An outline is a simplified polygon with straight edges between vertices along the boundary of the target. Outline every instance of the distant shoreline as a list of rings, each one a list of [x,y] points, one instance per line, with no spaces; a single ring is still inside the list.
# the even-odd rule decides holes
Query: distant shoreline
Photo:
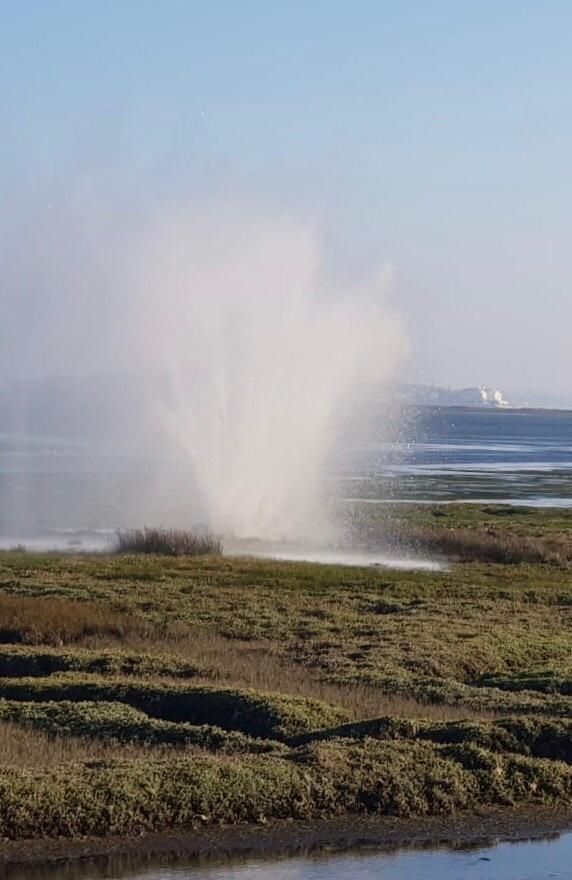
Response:
[[[559,416],[564,416],[572,414],[572,408],[539,407],[513,406],[479,406],[436,404],[426,404],[404,403],[400,405],[405,409],[418,410],[427,410],[436,411],[451,410],[467,414],[477,413],[480,414],[511,414],[516,415],[551,414]]]

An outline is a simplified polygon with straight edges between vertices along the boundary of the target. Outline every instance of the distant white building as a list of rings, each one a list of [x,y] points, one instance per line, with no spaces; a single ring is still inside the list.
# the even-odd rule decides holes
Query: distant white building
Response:
[[[480,394],[481,404],[486,406],[503,407],[508,407],[509,403],[503,396],[502,392],[498,389],[488,388],[484,386],[480,386],[478,390]]]
[[[448,399],[446,405],[456,405],[478,407],[489,407],[493,408],[508,407],[510,404],[504,397],[501,390],[483,386],[456,390],[448,389]]]
[[[507,407],[511,405],[505,398],[501,390],[485,386],[479,386],[462,389],[443,388],[437,386],[415,385],[402,385],[397,388],[400,399],[407,403],[420,406],[455,406],[501,408]]]

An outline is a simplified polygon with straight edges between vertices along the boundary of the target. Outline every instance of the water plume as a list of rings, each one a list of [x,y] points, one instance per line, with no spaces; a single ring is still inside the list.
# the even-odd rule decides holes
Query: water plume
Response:
[[[196,212],[188,211],[151,225],[141,249],[143,270],[137,282],[143,304],[141,337],[147,357],[168,377],[169,399],[160,416],[193,466],[202,516],[211,529],[243,538],[286,539],[315,536],[325,527],[321,488],[326,461],[348,400],[370,386],[380,396],[403,351],[403,336],[398,319],[387,305],[388,272],[381,272],[372,282],[341,288],[326,277],[316,230],[293,219],[248,208],[218,205]]]
[[[42,505],[39,487],[24,493],[26,508],[9,526],[12,533],[27,534],[44,526],[115,528],[150,526],[189,528],[200,522],[224,536],[282,540],[323,536],[328,524],[323,502],[323,477],[342,419],[373,390],[376,406],[403,353],[403,328],[388,302],[390,278],[386,268],[359,282],[344,283],[324,254],[318,225],[271,207],[206,198],[148,205],[124,195],[96,194],[94,186],[19,202],[0,228],[5,344],[0,352],[0,370],[37,383],[31,397],[17,387],[14,396],[24,416],[16,430],[104,441],[114,454],[147,445],[154,455],[136,486],[96,478],[61,506],[63,484],[54,478]],[[80,469],[96,466],[78,458]],[[49,458],[50,472],[60,459]],[[66,487],[81,485],[75,477]]]

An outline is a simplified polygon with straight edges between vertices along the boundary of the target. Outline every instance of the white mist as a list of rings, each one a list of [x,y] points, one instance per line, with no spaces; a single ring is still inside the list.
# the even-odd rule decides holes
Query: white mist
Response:
[[[335,437],[342,408],[367,385],[379,393],[396,368],[404,349],[400,323],[386,303],[387,277],[383,272],[375,282],[343,290],[325,281],[316,231],[291,219],[243,207],[216,205],[158,220],[137,245],[138,337],[146,367],[160,370],[169,377],[169,404],[162,403],[156,412],[191,463],[200,498],[195,497],[196,515],[217,532],[241,538],[288,540],[317,535],[325,526],[321,489],[325,463]]]

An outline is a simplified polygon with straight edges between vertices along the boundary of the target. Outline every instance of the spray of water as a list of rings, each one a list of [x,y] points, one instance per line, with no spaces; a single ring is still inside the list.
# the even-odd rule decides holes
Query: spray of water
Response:
[[[138,284],[145,304],[143,330],[146,350],[171,380],[170,406],[163,409],[162,417],[193,465],[204,514],[212,529],[243,538],[290,539],[314,536],[325,527],[321,491],[325,463],[337,430],[340,415],[350,397],[367,386],[380,395],[404,348],[400,324],[386,304],[388,280],[386,271],[369,284],[340,289],[324,280],[316,231],[285,218],[219,205],[198,214],[186,213],[152,228],[143,250],[145,271]]]
[[[82,522],[108,527],[148,524],[189,527],[200,521],[223,535],[276,539],[315,538],[324,527],[321,482],[342,412],[367,386],[379,396],[403,354],[403,335],[398,319],[387,304],[389,278],[386,270],[364,283],[342,284],[322,258],[319,230],[304,220],[264,207],[202,199],[198,205],[165,205],[153,210],[114,198],[98,198],[90,191],[50,200],[50,210],[36,203],[14,209],[2,239],[5,345],[0,352],[0,369],[36,379],[48,375],[72,378],[80,390],[87,378],[105,374],[119,377],[110,391],[108,382],[83,405],[85,424],[109,438],[114,451],[135,439],[149,442],[160,450],[155,464],[145,475],[145,497],[123,511],[106,489],[104,514],[95,509],[92,497],[80,511]],[[65,436],[66,422],[50,422],[50,431]],[[108,503],[116,502],[117,511],[107,512]]]

